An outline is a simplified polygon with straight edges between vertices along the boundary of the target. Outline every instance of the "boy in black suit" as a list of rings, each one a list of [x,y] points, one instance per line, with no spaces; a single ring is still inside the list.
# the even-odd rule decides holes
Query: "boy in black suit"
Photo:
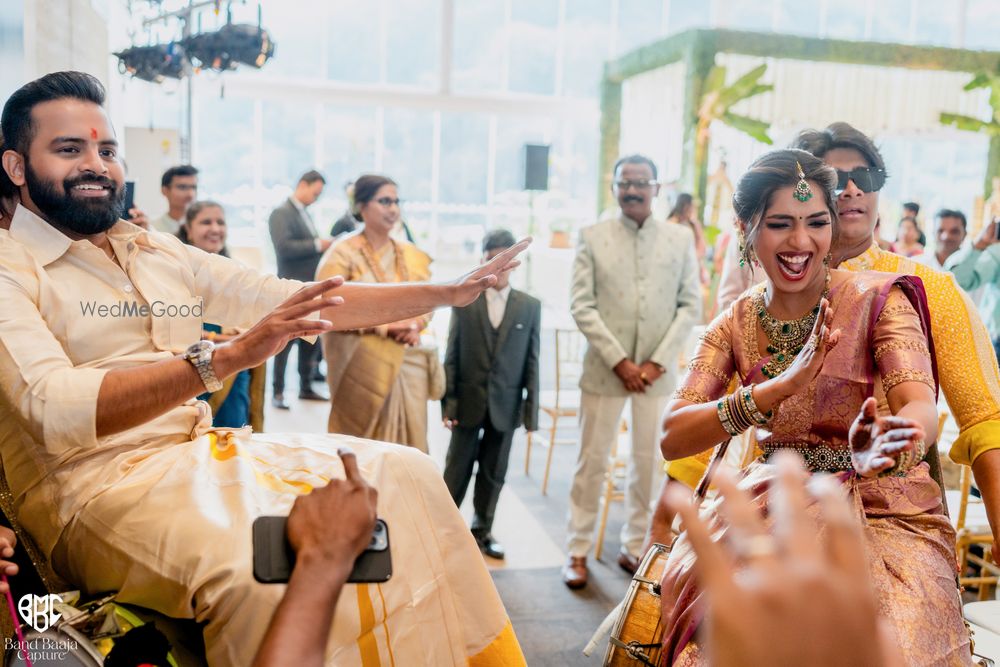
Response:
[[[504,482],[514,432],[522,423],[529,432],[537,430],[539,377],[538,370],[541,306],[537,299],[509,286],[509,274],[504,274],[495,287],[488,289],[472,304],[452,310],[445,364],[447,387],[442,403],[443,422],[452,432],[444,473],[444,479],[457,505],[461,505],[472,476],[473,464],[478,463],[473,502],[475,514],[471,529],[483,553],[498,560],[504,558],[504,549],[492,536],[491,531],[498,497]],[[483,242],[484,258],[491,258],[516,243],[510,231],[499,229],[488,232]]]

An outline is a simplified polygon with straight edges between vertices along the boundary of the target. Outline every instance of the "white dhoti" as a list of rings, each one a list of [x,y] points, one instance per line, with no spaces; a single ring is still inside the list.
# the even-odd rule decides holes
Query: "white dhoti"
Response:
[[[378,515],[388,523],[394,576],[385,584],[345,585],[338,603],[326,657],[326,665],[525,665],[525,661],[502,604],[480,554],[431,459],[411,448],[335,435],[291,434],[239,435],[231,440],[208,433],[188,443],[137,455],[115,485],[94,496],[68,525],[52,557],[59,572],[90,593],[117,590],[121,601],[146,606],[171,616],[206,621],[205,640],[211,666],[249,666],[286,587],[256,583],[252,574],[251,524],[257,516],[287,514],[295,497],[344,474],[335,451],[342,445],[354,450],[363,477],[379,491]]]

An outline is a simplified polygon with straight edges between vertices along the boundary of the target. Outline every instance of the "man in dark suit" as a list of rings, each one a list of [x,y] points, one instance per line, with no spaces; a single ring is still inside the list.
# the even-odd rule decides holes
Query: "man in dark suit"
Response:
[[[307,210],[321,195],[326,181],[319,172],[313,170],[306,173],[300,178],[292,195],[272,212],[269,218],[269,229],[275,252],[279,277],[313,282],[319,261],[323,253],[331,244],[331,240],[319,237],[314,224]],[[328,400],[327,396],[315,390],[312,385],[318,361],[319,345],[309,343],[301,338],[296,338],[274,357],[273,406],[279,409],[289,409],[284,397],[285,370],[288,356],[293,345],[298,345],[298,369],[300,380],[300,400]]]
[[[498,497],[504,482],[514,432],[522,423],[529,432],[537,430],[539,376],[538,369],[541,305],[537,299],[509,286],[509,275],[505,273],[494,287],[489,289],[468,307],[453,308],[445,362],[447,388],[442,404],[443,422],[452,432],[444,473],[444,479],[456,504],[460,506],[471,479],[474,464],[478,462],[473,501],[475,514],[471,529],[483,554],[499,559],[504,558],[504,549],[492,536],[491,531]],[[484,257],[491,258],[516,243],[508,230],[489,231],[483,242]]]

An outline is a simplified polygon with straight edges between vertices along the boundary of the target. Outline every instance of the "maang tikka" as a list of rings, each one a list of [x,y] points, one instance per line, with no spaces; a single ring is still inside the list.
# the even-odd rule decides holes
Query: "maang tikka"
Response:
[[[799,202],[805,202],[812,198],[813,194],[805,177],[804,171],[797,160],[796,164],[799,180],[796,185],[793,195]]]

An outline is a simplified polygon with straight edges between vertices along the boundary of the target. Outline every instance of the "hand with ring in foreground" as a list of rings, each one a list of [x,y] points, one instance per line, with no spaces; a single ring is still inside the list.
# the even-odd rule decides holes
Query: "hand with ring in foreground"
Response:
[[[720,469],[715,482],[724,500],[719,509],[731,528],[724,545],[713,541],[688,492],[671,492],[667,501],[680,516],[697,557],[696,570],[708,602],[705,643],[711,664],[718,667],[749,665],[831,667],[835,665],[869,666],[902,665],[901,657],[894,653],[890,627],[879,618],[877,602],[869,579],[868,566],[860,525],[835,479],[816,475],[810,481],[797,455],[781,452],[773,458],[780,471],[768,505],[774,521],[773,536],[767,530],[761,513],[747,493],[737,487],[731,471]],[[818,503],[819,524],[826,527],[823,541],[819,541],[819,526],[806,510],[814,502]]]

